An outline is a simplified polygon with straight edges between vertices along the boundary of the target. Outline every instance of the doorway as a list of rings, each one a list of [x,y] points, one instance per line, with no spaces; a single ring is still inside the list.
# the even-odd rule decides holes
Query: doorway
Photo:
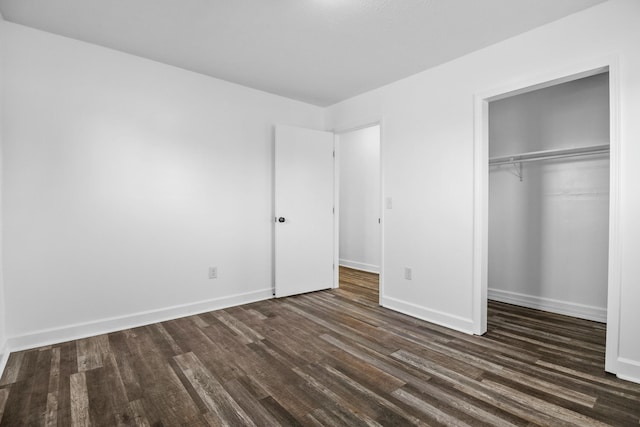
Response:
[[[495,101],[576,80],[605,73],[608,81],[609,93],[608,103],[609,115],[608,121],[609,169],[608,237],[606,242],[608,255],[606,259],[607,268],[606,277],[607,290],[606,315],[606,338],[605,371],[617,373],[619,319],[620,307],[619,188],[619,149],[618,72],[615,57],[587,64],[578,64],[573,68],[574,72],[569,72],[565,69],[532,78],[526,83],[520,82],[475,96],[475,142],[474,167],[475,171],[474,232],[474,275],[473,316],[475,333],[481,335],[487,331],[487,322],[489,231],[489,103]],[[516,179],[525,177],[515,164]],[[515,160],[527,158],[514,156]]]
[[[336,143],[338,210],[338,245],[339,283],[345,287],[356,287],[378,303],[379,299],[379,278],[382,261],[381,173],[380,124],[373,125],[342,132],[336,134]]]

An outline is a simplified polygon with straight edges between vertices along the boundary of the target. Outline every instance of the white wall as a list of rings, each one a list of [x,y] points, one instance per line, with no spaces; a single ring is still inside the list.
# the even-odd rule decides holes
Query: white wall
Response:
[[[380,225],[377,221],[380,217],[380,126],[372,126],[339,135],[339,222],[340,226],[339,235],[339,259],[340,265],[372,272],[379,272],[380,258]]]
[[[266,297],[271,285],[271,126],[274,122],[319,128],[323,111],[317,108],[254,91],[123,54],[5,23],[1,35],[4,40],[4,198],[3,202],[5,297],[7,301],[7,334],[17,343],[32,343],[45,336],[53,340],[76,333],[94,333],[108,321],[86,328],[84,323],[186,304],[191,308],[209,308],[220,297],[224,303]],[[640,3],[636,0],[611,0],[593,8],[326,109],[326,128],[344,129],[383,119],[383,192],[394,204],[384,212],[385,250],[383,304],[458,329],[472,331],[473,175],[473,95],[615,53],[620,58],[620,94],[622,285],[618,373],[640,381],[640,340],[636,340],[640,321],[640,221],[640,167],[640,54],[638,50]],[[214,264],[220,268],[218,281],[206,280],[207,266]],[[413,267],[413,281],[403,279],[404,265]]]
[[[55,341],[222,306],[272,297],[272,168],[273,126],[277,123],[316,128],[324,126],[323,109],[85,43],[7,23],[3,29],[5,70],[4,165],[4,246],[7,331],[12,347],[32,346],[43,341]],[[218,279],[208,280],[208,266],[218,266]]]
[[[640,262],[640,192],[637,187],[640,180],[640,143],[640,52],[637,45],[640,35],[637,19],[640,14],[640,2],[633,0],[613,0],[397,82],[346,101],[329,108],[327,120],[329,128],[343,128],[372,122],[372,118],[383,119],[383,195],[392,198],[393,208],[384,211],[384,286],[382,303],[386,306],[466,331],[473,331],[473,256],[474,168],[474,96],[564,69],[575,69],[577,63],[589,62],[616,54],[620,58],[621,172],[622,301],[620,319],[618,373],[640,381],[640,342],[637,338],[640,321]],[[403,279],[403,266],[413,266],[413,281]]]
[[[522,181],[516,176],[512,165],[491,167],[489,175],[489,205],[488,270],[489,298],[599,321],[606,321],[608,266],[609,158],[605,156],[596,156],[524,164]],[[609,143],[609,105],[608,74],[604,73],[489,103],[489,157],[495,157],[558,148],[568,148]]]
[[[3,55],[0,54],[0,374],[3,370],[7,355],[6,342],[6,308],[4,292],[3,267],[3,244],[2,246],[3,237],[2,204],[3,193],[2,191],[4,179],[3,172],[3,136],[4,130],[3,121],[4,99],[3,87],[4,77],[4,62]],[[5,24],[2,16],[0,13],[0,33]],[[0,52],[2,52],[5,39],[0,37]]]

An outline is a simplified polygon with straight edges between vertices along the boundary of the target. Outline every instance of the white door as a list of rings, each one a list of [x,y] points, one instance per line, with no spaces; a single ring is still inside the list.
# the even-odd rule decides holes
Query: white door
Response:
[[[324,289],[333,288],[334,238],[334,137],[333,133],[286,126],[276,126],[275,142],[275,297],[281,297]]]

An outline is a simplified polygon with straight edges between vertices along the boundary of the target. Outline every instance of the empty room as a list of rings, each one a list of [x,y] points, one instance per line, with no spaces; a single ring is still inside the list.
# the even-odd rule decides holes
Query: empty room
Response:
[[[182,1],[0,0],[0,426],[219,426],[640,426],[640,221],[640,72],[640,0],[188,0]]]

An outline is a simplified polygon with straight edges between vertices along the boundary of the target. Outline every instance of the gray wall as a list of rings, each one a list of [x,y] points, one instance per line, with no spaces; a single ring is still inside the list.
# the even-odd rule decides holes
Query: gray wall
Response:
[[[380,216],[380,126],[374,126],[339,135],[340,198],[340,233],[339,252],[340,264],[345,266],[379,273],[380,261],[380,226],[377,221]]]
[[[523,181],[513,174],[513,166],[490,167],[489,196],[489,294],[491,298],[602,321],[606,319],[608,241],[609,163],[607,155],[537,162],[524,164]],[[609,143],[609,106],[608,73],[590,77],[493,102],[489,106],[490,157],[544,150]]]
[[[6,312],[5,305],[3,275],[3,265],[2,246],[0,243],[0,373],[3,368],[3,361],[5,356],[6,346],[6,338],[5,315]],[[4,66],[2,56],[0,54],[0,189],[3,187],[3,172],[2,168],[3,162],[2,156],[3,150],[3,141],[2,116],[4,101],[4,95],[2,90],[3,73]],[[2,242],[2,192],[0,191],[0,242]],[[0,14],[0,31],[5,22]],[[2,50],[3,39],[0,38],[0,53]]]

